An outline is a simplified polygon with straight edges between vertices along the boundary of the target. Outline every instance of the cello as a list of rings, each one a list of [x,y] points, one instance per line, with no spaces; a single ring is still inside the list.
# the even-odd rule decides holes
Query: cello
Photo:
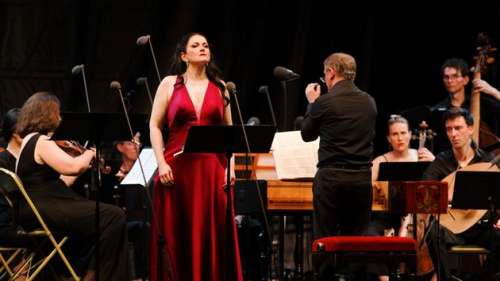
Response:
[[[427,245],[424,240],[424,235],[428,220],[429,214],[416,214],[416,220],[417,222],[416,227],[413,223],[414,217],[410,214],[403,218],[399,232],[399,236],[403,236],[410,237],[414,236],[413,232],[416,228],[416,239],[417,243],[416,252],[417,259],[416,272],[417,276],[426,276],[432,273],[434,269],[433,263],[430,254],[429,249]],[[426,122],[422,121],[419,125],[419,133],[418,140],[419,142],[418,149],[424,148],[426,139],[432,136],[432,131],[430,131]],[[429,130],[431,135],[428,135]]]
[[[480,91],[473,89],[470,102],[470,112],[474,119],[473,132],[472,138],[479,147],[485,150],[490,151],[497,155],[500,153],[500,138],[493,133],[485,122],[482,122],[481,118]],[[477,54],[474,58],[473,77],[474,80],[481,79],[481,75],[486,71],[488,65],[494,62],[492,55],[496,50],[491,44],[488,36],[484,33],[479,33],[477,39],[478,43]]]

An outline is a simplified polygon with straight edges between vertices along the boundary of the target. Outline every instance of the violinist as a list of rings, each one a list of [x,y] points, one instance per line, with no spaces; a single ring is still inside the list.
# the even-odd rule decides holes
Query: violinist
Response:
[[[387,131],[386,138],[391,147],[391,151],[385,153],[375,158],[372,162],[372,184],[375,190],[379,190],[381,183],[377,181],[380,163],[385,162],[403,162],[434,161],[434,156],[426,147],[419,147],[419,150],[410,148],[411,133],[407,119],[399,115],[391,115],[387,123]],[[399,215],[392,215],[385,213],[373,213],[371,219],[369,226],[368,234],[373,235],[382,235],[387,234],[391,235],[407,236],[407,227],[400,227],[401,224]],[[385,275],[387,270],[383,267],[377,266],[374,273],[379,274],[379,280],[384,281],[389,280],[389,276]],[[394,233],[395,229],[399,229],[399,233]]]
[[[472,139],[474,121],[471,114],[466,109],[455,107],[448,110],[444,115],[446,134],[451,144],[452,148],[437,155],[435,159],[424,173],[424,179],[431,180],[441,180],[453,172],[475,163],[482,162],[489,162],[493,158],[491,154],[479,149]],[[484,217],[471,227],[463,232],[457,234],[452,232],[447,228],[440,224],[440,248],[438,249],[433,237],[437,237],[435,232],[435,228],[431,226],[427,241],[432,259],[435,266],[439,263],[439,274],[440,280],[451,280],[450,267],[448,256],[447,248],[454,245],[471,244],[478,245],[490,249],[490,242],[493,243],[490,253],[484,266],[483,274],[487,275],[490,268],[493,268],[495,272],[500,272],[500,260],[498,256],[500,252],[500,220],[492,221],[488,220],[490,214],[486,214]],[[481,280],[496,280],[494,276],[482,276]],[[437,260],[437,251],[439,251],[440,261]],[[488,274],[494,274],[492,271]]]
[[[19,113],[19,108],[15,108],[8,111],[5,115],[3,119],[2,130],[2,136],[7,143],[7,147],[4,151],[0,152],[0,167],[5,168],[11,171],[15,171],[15,163],[21,146],[22,140],[19,136],[15,131],[17,120]]]
[[[60,174],[72,176],[76,176],[88,169],[91,162],[95,156],[95,151],[87,150],[79,156],[73,157],[64,152],[50,137],[58,126],[61,120],[59,108],[60,104],[56,96],[45,92],[37,92],[26,101],[21,109],[17,126],[17,132],[23,139],[23,144],[18,161],[17,172],[26,187],[27,191],[52,231],[56,233],[65,233],[72,239],[81,240],[80,246],[82,250],[92,250],[95,243],[97,235],[95,227],[95,202],[83,198],[67,187],[59,177]],[[99,244],[100,280],[130,280],[128,274],[127,232],[124,212],[114,205],[100,204]],[[24,228],[31,229],[37,226],[27,206],[21,202],[20,211],[20,222]],[[87,269],[83,280],[93,280],[95,276],[95,261],[93,258],[81,264]]]

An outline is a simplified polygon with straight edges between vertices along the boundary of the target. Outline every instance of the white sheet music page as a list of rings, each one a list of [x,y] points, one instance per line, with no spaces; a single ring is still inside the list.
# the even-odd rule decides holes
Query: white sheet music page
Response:
[[[153,149],[151,148],[143,148],[139,156],[144,170],[145,177],[149,184],[154,174],[157,169],[157,164]],[[136,160],[132,168],[126,176],[120,183],[122,185],[139,185],[146,186],[138,160]]]
[[[273,154],[277,175],[279,179],[294,179],[313,178],[317,170],[319,141],[319,138],[312,142],[304,142],[299,131],[289,131],[287,132],[279,132],[275,134],[271,148]]]

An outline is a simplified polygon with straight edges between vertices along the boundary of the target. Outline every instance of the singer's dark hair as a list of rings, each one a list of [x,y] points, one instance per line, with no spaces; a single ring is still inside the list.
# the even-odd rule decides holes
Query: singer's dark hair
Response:
[[[194,32],[183,35],[178,42],[174,53],[172,58],[172,62],[170,68],[170,74],[175,75],[182,77],[178,81],[174,86],[175,88],[179,84],[184,82],[182,74],[186,73],[187,67],[185,62],[181,60],[181,53],[186,52],[186,48],[189,40],[192,36],[198,35],[207,38],[203,34]],[[226,106],[229,104],[229,98],[225,96],[226,87],[225,86],[221,79],[222,75],[220,70],[215,63],[213,54],[211,51],[211,59],[208,63],[206,67],[206,74],[208,78],[211,82],[215,83],[219,89],[222,97]]]

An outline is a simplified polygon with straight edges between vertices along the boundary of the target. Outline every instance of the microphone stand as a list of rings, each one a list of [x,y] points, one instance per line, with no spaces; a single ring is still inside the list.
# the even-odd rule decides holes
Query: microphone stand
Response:
[[[145,35],[140,37],[139,37],[136,42],[139,45],[143,45],[146,43],[148,43],[150,52],[153,60],[154,65],[159,83],[161,82],[161,78],[159,70],[157,63],[156,58],[151,40],[151,36],[149,35]]]
[[[268,244],[269,249],[272,249],[272,239],[268,220],[266,212],[259,182],[256,180],[255,182],[260,205],[262,214],[264,221],[265,229],[268,235],[268,240],[269,246]],[[236,107],[245,142],[247,153],[247,162],[248,160],[248,156],[251,152],[249,141],[247,135],[246,129],[244,125],[236,89],[234,89],[229,91],[234,97]],[[231,203],[230,188],[230,172],[228,168],[227,177],[227,187],[228,207],[227,212],[229,217],[229,215],[232,207]],[[280,271],[278,274],[278,280],[281,280]],[[231,155],[228,155],[228,161],[230,161]],[[229,163],[228,166],[229,169]]]
[[[94,170],[91,174],[91,181],[90,185],[95,192],[95,200],[96,204],[95,211],[95,227],[96,231],[95,254],[95,280],[99,281],[100,269],[100,253],[99,255],[100,247],[100,188],[98,187],[102,186],[101,176],[100,169],[100,150],[97,144],[96,139],[94,144],[96,149],[96,162]],[[86,100],[87,105],[88,113],[91,113],[90,102],[87,83],[84,64],[80,64],[73,67],[72,74],[75,75],[81,72],[82,74],[84,89]],[[96,174],[97,176],[97,186],[96,183]],[[90,194],[88,194],[88,198],[90,198]],[[88,143],[86,141],[85,147]]]
[[[282,130],[285,131],[287,130],[287,110],[288,107],[287,102],[287,80],[285,80],[280,82],[283,92],[283,103],[284,101],[283,108],[283,125]]]
[[[150,90],[148,81],[147,77],[140,77],[136,80],[136,84],[139,85],[144,85],[146,89],[150,103],[151,106],[153,106],[153,98]]]
[[[174,280],[173,277],[171,264],[166,251],[165,252],[165,248],[167,244],[163,234],[160,228],[160,225],[158,221],[158,217],[155,213],[153,206],[152,196],[151,195],[148,186],[147,188],[148,182],[146,179],[145,174],[140,156],[137,159],[141,173],[144,183],[144,187],[147,199],[151,209],[152,220],[158,232],[158,246],[157,244],[159,256],[158,259],[159,266],[157,266],[159,279],[161,281],[163,281],[163,272],[162,268],[163,264],[163,259],[164,253],[166,258],[166,268],[169,280]],[[111,82],[111,89],[116,89],[119,94],[122,105],[131,137],[133,140],[134,135],[129,116],[126,107],[121,89],[120,83],[116,81]]]
[[[264,95],[265,93],[267,99],[268,105],[271,115],[271,116],[273,123],[274,126],[277,127],[277,123],[273,107],[270,96],[268,88],[268,86],[266,85],[259,87],[259,92],[264,92]]]

